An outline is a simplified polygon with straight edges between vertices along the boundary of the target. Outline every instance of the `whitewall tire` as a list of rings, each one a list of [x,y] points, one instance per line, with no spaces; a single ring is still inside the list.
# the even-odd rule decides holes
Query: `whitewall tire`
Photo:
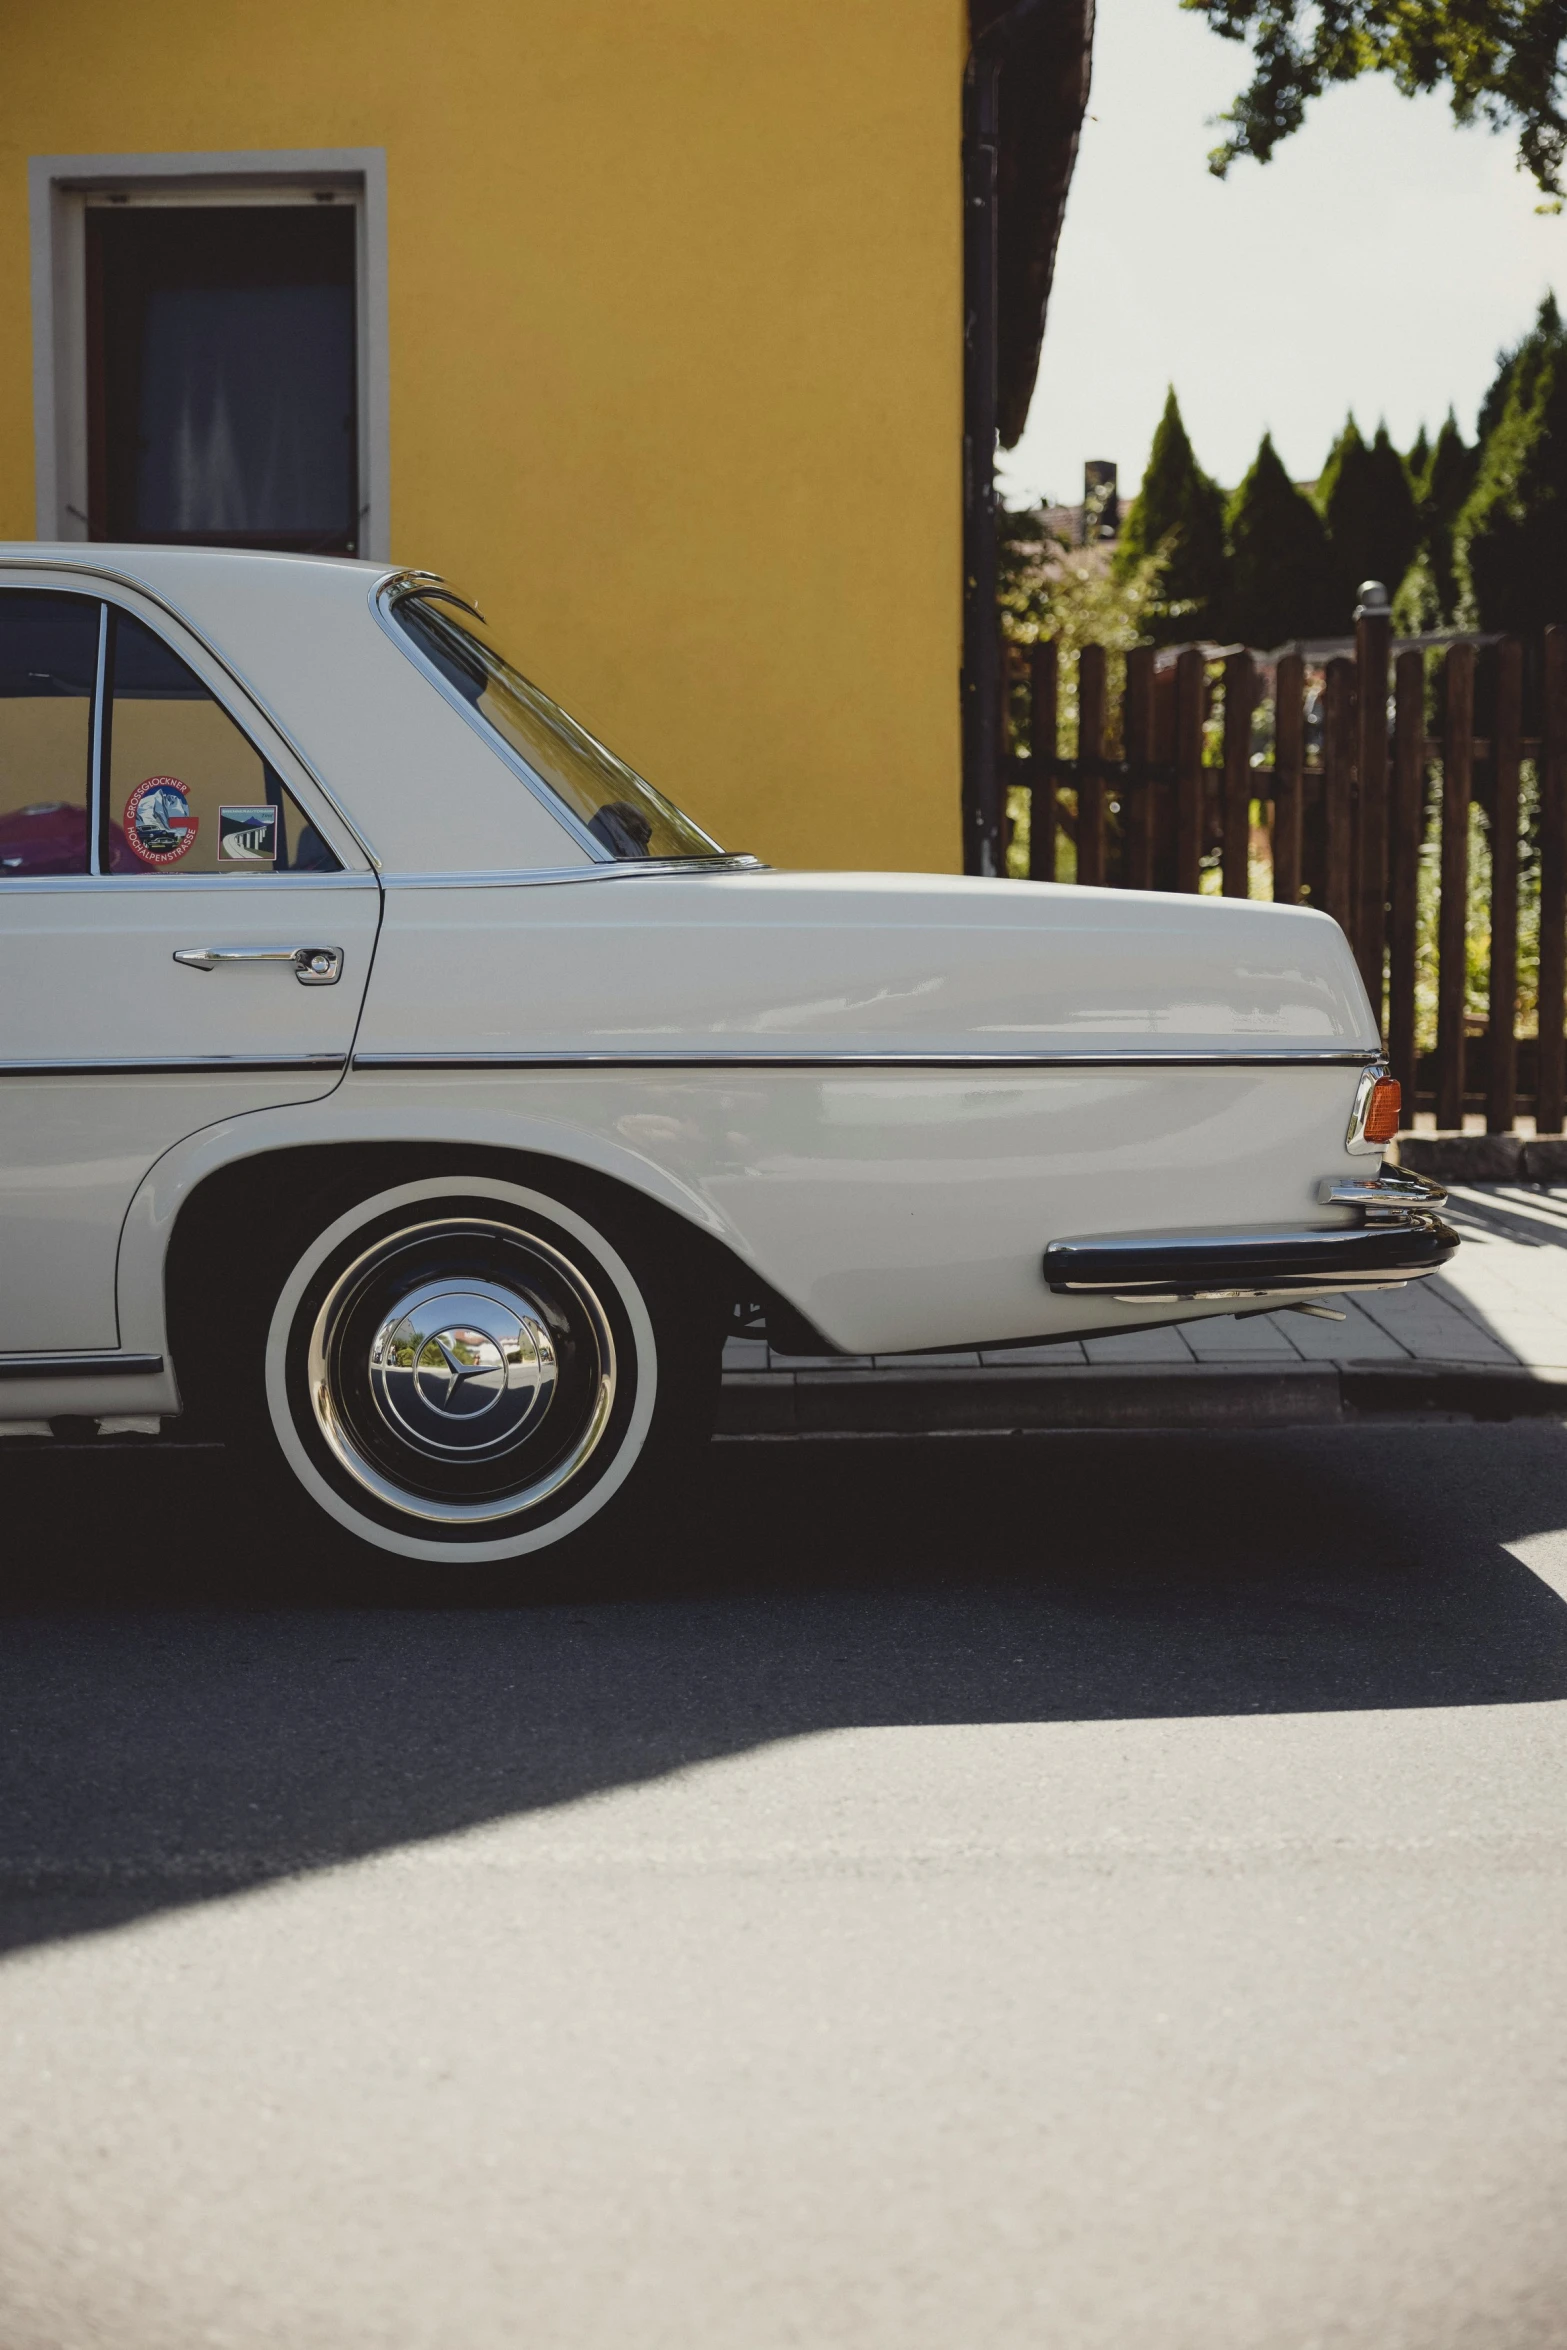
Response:
[[[359,1541],[410,1560],[459,1568],[522,1558],[578,1537],[651,1473],[679,1406],[695,1334],[677,1325],[678,1298],[662,1301],[662,1331],[627,1257],[593,1221],[545,1192],[491,1177],[457,1173],[389,1186],[359,1200],[301,1248],[278,1290],[264,1338],[264,1395],[272,1436],[304,1495]]]

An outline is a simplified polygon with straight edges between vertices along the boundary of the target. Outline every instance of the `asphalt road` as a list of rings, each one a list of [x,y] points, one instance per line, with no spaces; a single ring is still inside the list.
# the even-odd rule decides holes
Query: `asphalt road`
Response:
[[[4,2350],[981,2350],[1560,2350],[1567,2318],[1567,1430],[1540,1423],[1226,1438],[1031,1439],[721,1447],[688,1524],[647,1530],[665,1586],[527,1606],[364,1606],[327,1546],[271,1556],[239,1456],[0,1453],[7,1595],[0,1625],[0,2334]]]

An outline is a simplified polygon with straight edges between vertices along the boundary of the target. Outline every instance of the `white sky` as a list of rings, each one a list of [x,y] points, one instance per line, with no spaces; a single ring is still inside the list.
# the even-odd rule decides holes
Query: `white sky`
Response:
[[[1368,435],[1383,417],[1400,446],[1439,424],[1451,401],[1468,436],[1499,346],[1517,339],[1548,286],[1567,304],[1567,217],[1537,217],[1534,183],[1516,169],[1514,143],[1480,128],[1458,129],[1442,96],[1407,100],[1379,77],[1328,93],[1266,167],[1242,160],[1221,183],[1205,167],[1219,134],[1208,126],[1247,79],[1248,53],[1169,0],[1100,0],[1091,98],[1061,242],[1038,385],[1024,439],[1001,459],[1001,484],[1009,502],[1080,499],[1085,458],[1116,460],[1124,493],[1138,480],[1169,381],[1173,381],[1200,462],[1227,487],[1239,480],[1267,428],[1294,478],[1314,478],[1350,406]]]

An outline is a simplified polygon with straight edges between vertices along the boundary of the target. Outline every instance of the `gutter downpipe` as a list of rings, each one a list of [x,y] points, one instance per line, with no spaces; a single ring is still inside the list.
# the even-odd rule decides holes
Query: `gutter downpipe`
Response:
[[[1004,873],[1003,825],[1005,790],[1001,767],[1000,699],[1001,669],[995,481],[999,399],[998,308],[998,164],[1000,80],[1011,33],[1046,5],[1046,0],[1017,0],[973,40],[965,74],[963,153],[965,351],[964,356],[963,517],[964,612],[961,687],[963,780],[962,789],[963,872],[994,877]]]

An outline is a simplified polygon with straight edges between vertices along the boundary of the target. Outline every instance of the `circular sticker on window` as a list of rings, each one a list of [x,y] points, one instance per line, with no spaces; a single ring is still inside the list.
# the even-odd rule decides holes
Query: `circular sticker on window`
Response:
[[[196,841],[199,819],[190,813],[187,790],[181,780],[170,776],[153,776],[140,783],[126,803],[122,820],[125,839],[139,861],[151,866],[171,865],[184,857]]]

